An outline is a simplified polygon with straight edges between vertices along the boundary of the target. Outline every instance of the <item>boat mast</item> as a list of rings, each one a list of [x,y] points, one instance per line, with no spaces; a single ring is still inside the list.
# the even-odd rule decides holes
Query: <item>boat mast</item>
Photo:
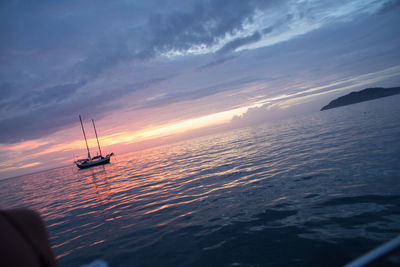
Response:
[[[88,159],[90,160],[91,158],[88,145],[86,136],[83,125],[81,117],[81,115],[79,115],[79,117],[83,133],[87,149],[88,155]]]
[[[102,154],[99,142],[97,133],[95,125],[93,118],[92,121],[96,137],[99,151],[100,152],[100,156],[102,156]]]

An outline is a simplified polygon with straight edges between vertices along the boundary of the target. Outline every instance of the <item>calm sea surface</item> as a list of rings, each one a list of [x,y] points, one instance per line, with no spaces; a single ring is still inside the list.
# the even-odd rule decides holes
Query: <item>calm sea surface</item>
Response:
[[[301,117],[205,137],[113,158],[111,164],[84,170],[71,166],[0,181],[0,208],[29,207],[39,211],[45,220],[60,266],[78,266],[89,263],[96,259],[103,259],[111,266],[333,266],[344,264],[380,244],[400,234],[400,97],[396,96],[330,110]],[[386,260],[387,265],[399,263],[399,256]]]

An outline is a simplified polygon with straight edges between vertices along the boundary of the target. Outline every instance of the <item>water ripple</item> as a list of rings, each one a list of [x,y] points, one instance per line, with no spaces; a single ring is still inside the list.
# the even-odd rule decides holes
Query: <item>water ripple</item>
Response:
[[[71,166],[2,181],[0,189],[0,207],[29,207],[37,210],[44,216],[55,252],[61,265],[77,266],[101,257],[116,266],[145,265],[225,265],[234,264],[255,265],[306,264],[340,265],[381,242],[394,236],[400,231],[400,167],[400,121],[397,101],[384,106],[365,104],[278,122],[274,124],[242,129],[121,156],[109,165],[78,171]],[[329,251],[337,253],[337,261],[327,262],[323,257]],[[340,247],[347,248],[349,252],[341,251]],[[368,108],[368,116],[363,113]]]

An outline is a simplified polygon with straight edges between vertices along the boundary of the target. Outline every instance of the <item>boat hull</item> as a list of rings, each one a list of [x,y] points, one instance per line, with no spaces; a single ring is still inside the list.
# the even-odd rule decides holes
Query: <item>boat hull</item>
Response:
[[[110,162],[110,157],[108,156],[101,159],[93,161],[84,162],[80,163],[81,162],[75,162],[78,168],[82,169],[89,168],[95,166],[107,164]]]

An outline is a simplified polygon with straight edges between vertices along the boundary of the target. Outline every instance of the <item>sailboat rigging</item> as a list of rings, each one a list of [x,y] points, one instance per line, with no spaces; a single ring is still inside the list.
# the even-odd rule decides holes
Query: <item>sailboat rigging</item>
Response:
[[[100,154],[94,157],[91,157],[87,140],[81,117],[81,115],[79,115],[79,117],[83,134],[87,150],[88,156],[86,159],[79,159],[74,161],[78,168],[83,169],[83,168],[87,168],[98,165],[102,165],[106,164],[110,162],[110,158],[115,154],[111,153],[105,156],[102,155],[101,149],[94,121],[92,118],[92,122],[95,133],[99,151]]]

